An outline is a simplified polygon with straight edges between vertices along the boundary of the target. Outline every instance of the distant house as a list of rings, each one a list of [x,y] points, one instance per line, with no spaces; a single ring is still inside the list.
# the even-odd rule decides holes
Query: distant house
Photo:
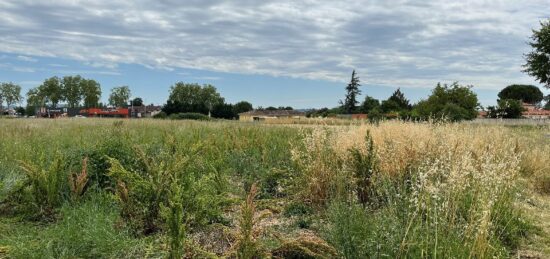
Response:
[[[304,112],[293,110],[254,110],[249,112],[239,113],[239,121],[258,121],[278,119],[302,119],[306,117],[306,113]]]
[[[526,118],[537,119],[550,119],[550,110],[546,110],[536,107],[534,104],[524,103],[522,105],[525,110],[526,111],[522,112],[522,116]]]
[[[148,106],[142,105],[144,106],[133,106],[129,107],[130,111],[131,117],[138,118],[152,117],[153,116],[161,112],[161,106],[148,105]]]

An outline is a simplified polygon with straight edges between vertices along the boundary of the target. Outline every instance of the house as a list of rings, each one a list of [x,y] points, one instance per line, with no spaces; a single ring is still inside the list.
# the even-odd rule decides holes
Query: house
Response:
[[[130,111],[131,117],[138,118],[152,117],[153,116],[161,112],[161,106],[148,105],[148,106],[143,105],[141,106],[133,106],[129,107]]]
[[[293,110],[255,110],[246,112],[239,114],[239,121],[259,121],[279,119],[302,119],[306,118],[306,113],[304,112]]]
[[[525,110],[525,111],[522,112],[522,116],[526,118],[535,119],[550,119],[550,110],[546,110],[536,107],[534,104],[524,103],[522,105]]]

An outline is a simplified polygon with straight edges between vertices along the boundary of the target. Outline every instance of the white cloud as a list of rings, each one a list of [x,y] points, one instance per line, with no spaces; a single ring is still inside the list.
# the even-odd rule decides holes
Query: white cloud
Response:
[[[540,19],[549,17],[550,7],[547,0],[510,1],[494,0],[479,1],[423,0],[354,1],[350,0],[252,1],[191,0],[182,2],[174,0],[144,1],[119,0],[78,1],[66,0],[51,2],[24,0],[8,0],[0,2],[0,48],[3,52],[16,53],[22,57],[35,56],[59,57],[81,61],[94,67],[114,69],[121,63],[141,64],[150,68],[170,70],[177,68],[188,68],[237,73],[258,74],[339,81],[347,80],[352,69],[358,69],[364,83],[419,87],[431,87],[435,82],[451,79],[489,89],[501,88],[503,84],[533,81],[520,72],[524,54],[530,49],[526,43],[533,27],[537,27]]]
[[[29,62],[33,62],[32,63],[39,61],[35,58],[34,58],[27,56],[20,55],[16,57],[18,58],[17,59],[21,61]]]

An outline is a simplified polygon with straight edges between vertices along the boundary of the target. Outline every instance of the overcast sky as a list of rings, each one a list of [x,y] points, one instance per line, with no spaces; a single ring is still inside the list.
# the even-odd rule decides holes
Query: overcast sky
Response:
[[[142,96],[149,102],[164,103],[170,85],[177,81],[214,84],[229,101],[250,100],[256,105],[290,105],[301,108],[337,105],[352,70],[356,69],[362,80],[363,92],[383,99],[399,86],[413,101],[425,97],[436,83],[458,81],[463,84],[473,85],[483,104],[494,104],[498,90],[511,83],[537,83],[521,72],[524,54],[529,51],[528,41],[532,29],[539,27],[539,21],[550,17],[550,0],[488,0],[438,1],[416,0],[354,1],[338,0],[303,1],[237,0],[233,1],[199,0],[128,1],[124,0],[73,1],[63,0],[49,1],[1,0],[0,8],[0,81],[14,81],[28,88],[38,86],[46,77],[79,74],[100,80],[106,100],[110,88],[117,85],[129,85],[137,96]]]

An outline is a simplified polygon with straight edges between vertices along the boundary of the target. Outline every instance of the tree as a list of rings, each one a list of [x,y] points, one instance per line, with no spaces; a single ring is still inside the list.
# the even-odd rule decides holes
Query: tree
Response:
[[[487,117],[492,118],[521,118],[523,110],[525,110],[519,100],[509,99],[504,99],[502,100],[498,100],[498,106],[496,107],[492,106],[488,107]]]
[[[163,111],[169,115],[173,113],[182,113],[191,112],[207,114],[218,104],[224,104],[224,98],[220,96],[215,87],[211,85],[190,84],[181,82],[178,82],[171,87],[170,94],[166,105],[164,106]]]
[[[235,111],[234,106],[230,104],[223,103],[219,103],[214,106],[211,113],[211,116],[215,118],[231,119],[235,119],[238,115]]]
[[[234,111],[237,115],[238,114],[246,112],[253,110],[253,108],[252,104],[246,101],[242,101],[233,105]]]
[[[427,100],[420,101],[415,106],[412,113],[413,117],[418,117],[422,119],[427,119],[431,117],[437,119],[447,118],[452,121],[471,120],[477,117],[478,111],[477,113],[478,102],[477,95],[471,90],[472,86],[462,86],[455,82],[449,86],[438,83]]]
[[[82,98],[84,102],[84,107],[89,108],[96,107],[99,105],[99,101],[101,97],[102,92],[101,89],[100,84],[94,80],[90,79],[84,79],[80,82],[81,84]]]
[[[6,103],[8,109],[10,108],[9,107],[21,101],[23,97],[21,95],[21,86],[18,85],[10,82],[11,83],[2,83],[0,86],[0,91],[2,96]],[[1,102],[0,105],[1,107]]]
[[[143,106],[143,102],[142,98],[138,97],[137,97],[132,100],[131,101],[131,105],[134,106]]]
[[[541,90],[537,87],[533,85],[518,85],[514,84],[506,87],[498,93],[498,97],[501,99],[510,99],[519,100],[527,103],[534,104],[541,102],[543,100],[544,96]]]
[[[43,84],[38,87],[38,96],[42,97],[43,99],[42,104],[50,103],[53,107],[57,107],[57,106],[61,100],[62,102],[64,98],[60,80],[58,77],[53,77],[46,79],[43,83]]]
[[[61,88],[63,96],[63,99],[67,101],[68,106],[71,108],[78,107],[82,99],[82,78],[78,75],[76,76],[65,76],[61,81]]]
[[[114,87],[112,90],[111,88],[111,93],[109,97],[109,104],[116,107],[126,107],[128,106],[128,102],[130,98],[131,94],[131,92],[128,86],[122,86],[118,87]]]
[[[532,42],[530,42],[530,46],[534,49],[526,55],[526,63],[524,66],[524,71],[531,76],[535,77],[540,83],[545,85],[545,87],[550,88],[550,20],[541,23],[541,30],[533,30],[533,35],[531,36]]]
[[[380,106],[380,101],[370,96],[366,96],[365,99],[361,105],[360,110],[364,113],[368,113],[373,109],[381,107]]]
[[[348,114],[350,114],[356,111],[356,107],[359,102],[356,99],[357,97],[361,92],[359,88],[360,84],[359,83],[359,79],[356,75],[356,74],[355,70],[353,70],[350,82],[346,87],[346,94],[345,99],[342,103],[341,101],[344,111]]]
[[[410,110],[411,108],[409,101],[400,90],[400,88],[398,88],[388,99],[382,102],[381,107],[382,112],[386,113],[393,112],[398,112],[398,113]]]

